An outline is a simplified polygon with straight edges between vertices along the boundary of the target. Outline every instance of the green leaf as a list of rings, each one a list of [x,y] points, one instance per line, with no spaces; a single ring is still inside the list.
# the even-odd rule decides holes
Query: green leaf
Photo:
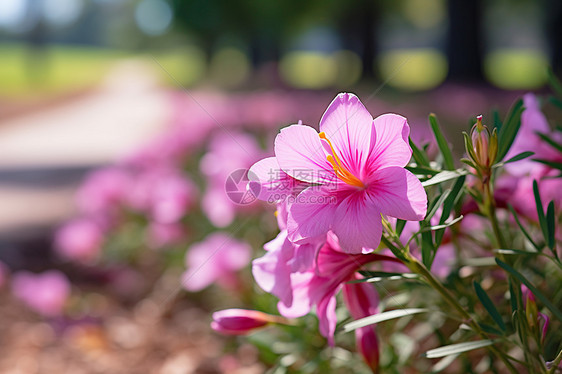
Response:
[[[547,209],[546,219],[548,235],[547,238],[548,247],[552,250],[554,251],[555,241],[555,212],[554,201],[550,201],[550,202]]]
[[[459,177],[453,186],[449,195],[445,200],[443,206],[442,214],[439,223],[441,225],[445,223],[453,209],[454,205],[462,190],[466,178],[463,174],[463,176]],[[440,246],[444,233],[444,228],[435,233],[435,242],[436,248]]]
[[[458,356],[458,354],[454,354],[445,357],[437,362],[436,364],[431,367],[430,371],[432,374],[434,373],[438,373],[450,366]]]
[[[547,160],[537,159],[532,159],[532,160],[546,165],[554,169],[562,170],[562,163],[560,162],[556,162]]]
[[[401,234],[405,226],[406,222],[406,221],[401,219],[397,219],[396,226],[396,231],[398,235],[402,235]]]
[[[422,186],[425,187],[441,183],[457,178],[457,177],[465,175],[469,173],[465,170],[458,169],[460,170],[448,171],[443,171],[434,176],[428,180],[423,182],[422,181]]]
[[[531,252],[522,250],[514,249],[494,249],[494,252],[502,254],[513,255],[538,255],[541,253],[537,252]]]
[[[512,205],[508,203],[508,207],[512,214],[516,222],[524,235],[537,251],[539,251],[542,249],[535,242],[527,231],[523,226],[519,219],[519,218],[515,210]]]
[[[362,327],[367,326],[394,319],[412,315],[422,313],[429,312],[429,309],[421,308],[409,308],[405,309],[399,309],[388,311],[356,320],[347,324],[343,328],[343,332],[350,332]]]
[[[498,326],[502,331],[506,331],[506,326],[501,316],[490,298],[477,281],[474,281],[473,284],[477,295],[482,304],[487,311]]]
[[[461,158],[461,160],[460,161],[465,164],[475,169],[476,169],[476,165],[470,160],[466,158]]]
[[[416,274],[410,273],[391,273],[387,272],[367,271],[359,271],[365,278],[361,279],[357,279],[347,283],[365,283],[363,282],[372,283],[376,283],[381,281],[390,280],[402,280],[417,279],[420,277]]]
[[[422,356],[429,358],[438,358],[458,354],[476,349],[482,348],[494,344],[494,340],[481,340],[455,344],[444,346],[434,349],[428,351]]]
[[[500,118],[500,117],[499,113],[497,109],[492,110],[493,126],[496,128],[498,132],[500,131],[503,124]]]
[[[445,138],[438,124],[435,114],[431,113],[429,116],[429,121],[433,132],[437,142],[439,148],[443,156],[444,160],[444,168],[448,170],[455,170],[454,162],[450,147]]]
[[[556,106],[560,109],[562,109],[562,101],[555,97],[551,96],[548,99],[552,104]]]
[[[502,268],[513,275],[529,288],[529,289],[534,295],[537,298],[560,320],[558,321],[562,321],[562,312],[547,299],[528,279],[516,270],[509,265],[500,260],[496,258],[496,263]]]
[[[406,166],[405,168],[409,171],[416,175],[426,176],[429,175],[433,176],[439,173],[440,173],[440,171],[424,167],[416,166]]]
[[[430,231],[424,231],[428,226],[428,224],[422,221],[421,243],[421,247],[422,261],[425,266],[430,269],[432,264],[434,255],[436,248],[433,242],[433,239]]]
[[[548,80],[551,87],[556,94],[561,98],[562,98],[562,84],[559,79],[555,76],[554,72],[549,67],[548,72]]]
[[[424,228],[419,231],[422,232],[442,230],[448,227],[452,226],[462,220],[465,217],[462,215],[458,217],[457,217],[449,222],[437,225],[424,227]]]
[[[540,138],[551,146],[555,149],[562,153],[562,144],[558,143],[552,139],[549,135],[538,132],[536,132],[534,133],[540,137]]]
[[[502,127],[498,134],[498,151],[495,162],[501,162],[510,149],[513,142],[516,136],[521,124],[521,115],[524,110],[523,102],[520,98],[514,105],[509,114],[507,119],[505,123]]]
[[[536,206],[539,222],[542,232],[546,243],[548,240],[549,233],[548,230],[548,226],[543,207],[537,182],[536,180],[533,180],[533,190]]]
[[[509,288],[510,294],[510,301],[512,313],[512,322],[516,318],[516,314],[518,309],[517,301],[520,296],[515,292],[521,293],[521,290],[518,286],[517,291],[513,284],[512,278],[508,277]]]
[[[443,192],[438,198],[433,200],[429,205],[428,212],[423,220],[429,223],[431,218],[433,217],[439,208],[450,193],[452,191],[449,189]]]
[[[505,164],[522,160],[531,156],[534,155],[534,152],[526,151],[528,152],[522,152],[506,161],[503,162],[503,164]]]
[[[412,149],[412,155],[416,163],[420,166],[424,166],[429,167],[430,165],[429,159],[426,153],[419,149],[412,140],[410,136],[409,138],[409,144]]]

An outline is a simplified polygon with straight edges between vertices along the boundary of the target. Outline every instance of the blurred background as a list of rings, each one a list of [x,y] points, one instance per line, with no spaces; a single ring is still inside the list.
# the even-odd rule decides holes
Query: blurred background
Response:
[[[175,299],[188,244],[200,241],[217,227],[234,231],[237,211],[225,209],[223,183],[231,170],[247,167],[261,157],[272,153],[273,137],[280,127],[301,120],[314,127],[331,99],[340,91],[356,92],[375,116],[389,110],[407,116],[412,127],[412,136],[424,142],[428,112],[436,112],[458,154],[461,148],[459,129],[467,129],[472,118],[495,107],[503,115],[516,97],[527,91],[541,91],[546,84],[548,67],[562,74],[562,3],[557,0],[429,0],[337,1],[117,0],[0,0],[0,263],[3,269],[0,273],[0,369],[3,373],[104,372],[129,372],[132,361],[151,372],[171,373],[206,372],[234,372],[234,367],[263,372],[257,353],[248,345],[237,349],[233,363],[222,354],[225,342],[208,333],[208,312],[216,308],[218,295],[187,297],[165,310],[174,316],[162,323],[157,305]],[[188,172],[197,193],[190,194],[194,208],[182,217],[183,241],[175,241],[176,251],[153,252],[146,256],[134,252],[151,240],[174,242],[175,228],[159,226],[158,239],[145,239],[147,234],[136,226],[103,231],[119,234],[105,248],[129,248],[136,255],[81,261],[76,264],[60,253],[53,235],[62,224],[84,214],[84,203],[75,194],[83,189],[83,178],[97,168],[118,166],[138,175],[140,169],[153,168],[180,138],[173,169]],[[63,312],[48,313],[47,323],[26,307],[9,276],[26,270],[36,274],[57,268],[71,283]],[[262,243],[276,235],[272,216],[253,230],[241,230],[241,235],[258,252]],[[253,150],[248,160],[212,168],[232,158],[240,160],[247,156],[229,150],[241,144]],[[228,141],[220,138],[226,127],[235,131]],[[142,220],[142,230],[157,230]],[[149,340],[154,331],[163,338]],[[232,301],[244,306],[243,296]],[[248,146],[244,135],[254,135]],[[76,241],[88,241],[82,233]],[[153,352],[157,340],[161,351]]]

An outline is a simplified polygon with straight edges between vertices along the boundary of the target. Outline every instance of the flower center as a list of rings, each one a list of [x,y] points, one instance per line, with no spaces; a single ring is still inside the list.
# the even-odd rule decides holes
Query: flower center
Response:
[[[332,165],[334,171],[339,179],[348,184],[354,186],[362,188],[364,187],[364,183],[360,180],[348,170],[344,167],[333,146],[330,140],[326,136],[324,132],[320,132],[319,135],[320,139],[326,141],[332,151],[332,155],[328,154],[327,157],[328,162]]]

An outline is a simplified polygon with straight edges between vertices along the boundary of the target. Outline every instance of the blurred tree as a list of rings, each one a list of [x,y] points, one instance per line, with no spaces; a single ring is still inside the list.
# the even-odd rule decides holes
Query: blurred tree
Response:
[[[558,75],[562,74],[562,2],[559,0],[547,0],[545,9],[546,9],[548,18],[547,27],[548,28],[547,32],[552,55],[552,65],[553,69]]]
[[[471,81],[475,81],[479,82],[483,81],[482,62],[483,51],[481,19],[482,19],[482,4],[480,0],[473,0],[469,1],[461,0],[448,0],[449,28],[447,47],[447,52],[449,63],[449,70],[448,79],[452,80]]]

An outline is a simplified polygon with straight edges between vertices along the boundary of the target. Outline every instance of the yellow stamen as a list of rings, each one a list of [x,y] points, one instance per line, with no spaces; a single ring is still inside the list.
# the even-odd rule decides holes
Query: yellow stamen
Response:
[[[347,184],[362,188],[364,187],[364,185],[361,180],[360,180],[348,170],[344,167],[335,150],[330,140],[326,136],[324,132],[320,132],[319,137],[327,142],[332,152],[332,155],[327,155],[327,160],[332,166],[338,178]]]

